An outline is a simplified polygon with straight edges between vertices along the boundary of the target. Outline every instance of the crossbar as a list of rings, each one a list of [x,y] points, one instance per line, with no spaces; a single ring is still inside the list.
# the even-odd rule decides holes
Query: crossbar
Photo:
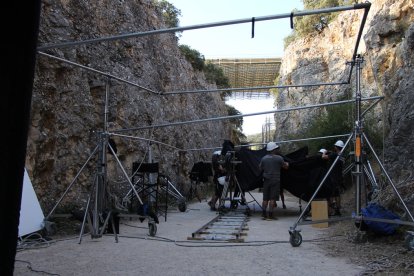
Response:
[[[298,110],[314,108],[326,106],[331,106],[343,104],[353,103],[355,100],[345,100],[341,101],[319,104],[305,106],[280,109],[268,111],[245,114],[227,116],[217,117],[202,119],[188,121],[174,122],[167,123],[163,124],[144,126],[132,128],[115,130],[112,130],[113,133],[121,133],[131,131],[148,129],[165,127],[181,125],[197,123],[213,121],[227,120],[232,119],[259,115],[276,113],[287,112]],[[383,96],[376,96],[374,97],[362,98],[361,101],[377,100],[378,99],[383,98]]]
[[[162,29],[140,32],[130,33],[105,37],[75,41],[64,42],[60,43],[40,46],[36,49],[39,51],[47,50],[49,49],[64,48],[81,45],[90,44],[101,42],[112,41],[130,38],[142,37],[150,35],[169,33],[173,33],[191,30],[209,28],[215,27],[248,23],[252,23],[252,18],[246,18],[244,19],[240,19],[202,24]],[[371,3],[364,3],[347,6],[333,7],[313,10],[297,11],[297,12],[274,15],[254,17],[255,22],[287,18],[296,17],[326,13],[337,12],[351,10],[366,9],[370,7]]]

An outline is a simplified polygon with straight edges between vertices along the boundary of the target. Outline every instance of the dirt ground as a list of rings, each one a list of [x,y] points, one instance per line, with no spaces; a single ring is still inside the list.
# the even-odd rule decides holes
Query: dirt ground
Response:
[[[191,203],[184,213],[172,208],[168,213],[166,222],[161,216],[156,236],[151,238],[148,233],[147,221],[142,222],[134,219],[121,219],[119,240],[117,244],[113,235],[108,234],[94,240],[88,234],[84,235],[79,245],[79,223],[67,220],[58,223],[59,229],[56,235],[48,238],[34,236],[19,243],[15,266],[15,275],[414,275],[414,252],[403,248],[404,238],[403,233],[390,237],[378,237],[358,230],[350,220],[329,222],[329,228],[317,228],[311,225],[301,225],[296,228],[301,230],[303,241],[299,247],[293,247],[289,241],[289,230],[299,217],[299,209],[298,200],[294,197],[286,195],[287,209],[277,208],[277,220],[270,221],[262,220],[257,202],[261,202],[261,193],[253,193],[246,196],[252,213],[248,221],[243,242],[211,241],[198,241],[189,239],[195,231],[217,216],[216,212],[210,211],[206,201]],[[345,203],[343,218],[350,211]]]
[[[351,263],[365,267],[362,275],[414,275],[414,250],[407,249],[405,240],[408,230],[413,231],[406,226],[400,226],[397,230],[397,234],[390,236],[383,236],[367,231],[361,231],[352,220],[345,220],[332,223],[326,234],[333,242],[322,243],[318,244],[331,256],[348,258]],[[355,206],[355,197],[352,191],[348,191],[347,193],[342,195],[342,203],[343,216],[351,216]]]

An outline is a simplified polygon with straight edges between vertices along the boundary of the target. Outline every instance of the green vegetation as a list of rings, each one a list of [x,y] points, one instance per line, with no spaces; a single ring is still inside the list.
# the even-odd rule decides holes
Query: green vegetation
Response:
[[[218,88],[230,88],[230,84],[228,78],[224,74],[223,70],[215,64],[210,63],[206,63],[203,55],[198,51],[194,49],[187,45],[180,45],[179,47],[181,51],[185,57],[191,64],[194,69],[199,71],[203,71],[208,82],[216,84]],[[223,98],[230,95],[232,93],[228,91],[221,94]]]
[[[292,41],[299,37],[303,37],[317,32],[322,32],[328,25],[333,19],[337,17],[338,13],[325,13],[323,14],[311,15],[300,17],[294,17],[294,29],[292,33],[288,36],[284,38],[284,45],[285,49]],[[356,0],[302,0],[304,6],[304,10],[313,10],[325,8],[341,6],[345,5],[349,5],[359,2]]]
[[[198,51],[194,49],[187,45],[180,45],[179,47],[182,53],[185,57],[187,61],[189,61],[194,69],[202,72],[205,66],[205,59],[203,55]]]
[[[230,88],[230,83],[228,78],[224,74],[223,70],[215,64],[205,62],[205,57],[198,51],[187,45],[180,45],[179,47],[182,53],[191,64],[194,69],[203,72],[208,82],[216,84],[219,89]],[[174,5],[165,0],[153,0],[153,2],[159,9],[168,28],[179,27],[179,16],[181,16],[181,10],[177,9]],[[232,137],[234,137],[236,143],[239,143],[246,138],[242,131],[243,117],[231,119],[230,121],[232,125]],[[227,109],[228,115],[241,115],[240,111],[231,106],[227,105]],[[221,93],[222,99],[231,95],[231,91],[226,91]]]
[[[354,129],[354,108],[352,107],[353,103],[345,104],[327,107],[320,116],[314,117],[308,128],[302,133],[303,137],[321,137],[345,134],[351,133]],[[382,143],[382,132],[378,123],[378,119],[371,113],[367,113],[363,119],[364,132],[367,136],[375,149],[381,149]],[[314,140],[297,143],[296,147],[301,147],[307,145],[310,153],[316,152],[321,148],[331,149],[336,140],[341,139],[345,142],[348,137],[341,138],[332,138],[320,140]]]
[[[216,84],[217,87],[221,89],[230,88],[230,83],[228,78],[224,74],[223,69],[212,63],[206,63],[203,55],[198,51],[192,48],[187,45],[180,45],[179,47],[181,51],[185,57],[191,64],[194,69],[203,72],[208,82]],[[243,117],[239,118],[235,118],[230,120],[232,127],[232,136],[235,143],[238,144],[246,139],[246,137],[242,131]],[[236,109],[232,106],[227,105],[227,112],[229,116],[242,114]],[[223,101],[227,96],[231,96],[231,91],[225,91],[220,94]]]
[[[243,123],[243,117],[240,117],[236,118],[230,119],[230,121],[232,125],[232,133],[231,137],[233,137],[233,142],[237,144],[240,144],[246,140],[246,136],[243,133],[242,127]],[[232,106],[228,105],[226,105],[228,114],[230,116],[237,115],[241,115],[241,112]]]
[[[327,107],[320,116],[314,118],[312,122],[303,135],[306,137],[320,137],[344,134],[351,133],[353,129],[353,117],[351,113],[351,104],[345,104],[341,105]],[[309,148],[309,152],[317,152],[321,148],[331,149],[333,145],[338,138],[330,138],[332,139],[315,140],[307,141],[306,143]]]
[[[271,87],[270,92],[274,99],[277,99],[279,95],[280,92],[278,88],[272,88]],[[280,79],[280,75],[278,72],[278,74],[273,82],[274,85],[277,86],[279,85]]]
[[[257,133],[255,134],[247,135],[247,139],[249,142],[250,143],[261,143],[262,141],[262,133]]]
[[[179,16],[181,16],[181,10],[177,9],[174,5],[165,0],[153,0],[153,2],[159,9],[168,28],[172,28],[180,26],[179,25]]]
[[[212,83],[216,83],[217,87],[222,88],[230,88],[230,86],[229,79],[225,76],[223,71],[222,68],[221,68],[216,65],[212,63],[206,63],[203,70],[205,74],[207,81],[208,81]]]

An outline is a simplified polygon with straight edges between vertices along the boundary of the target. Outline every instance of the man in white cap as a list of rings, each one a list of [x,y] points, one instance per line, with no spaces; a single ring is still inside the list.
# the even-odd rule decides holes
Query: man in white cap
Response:
[[[263,194],[262,211],[263,209],[262,217],[269,220],[276,219],[273,215],[273,210],[276,206],[276,201],[279,200],[280,188],[280,180],[281,168],[287,169],[289,165],[283,158],[280,154],[279,146],[274,142],[268,142],[266,149],[268,153],[261,159],[259,166],[263,173]],[[267,208],[268,212],[266,213]]]
[[[337,162],[329,175],[329,179],[332,186],[332,193],[330,199],[329,206],[331,210],[330,211],[331,215],[336,215],[341,216],[340,208],[341,210],[340,189],[343,185],[343,178],[342,174],[343,166],[345,160],[343,156],[341,156]],[[334,145],[334,151],[332,152],[325,151],[322,155],[322,159],[329,161],[331,165],[341,152],[344,146],[343,140],[337,140]]]

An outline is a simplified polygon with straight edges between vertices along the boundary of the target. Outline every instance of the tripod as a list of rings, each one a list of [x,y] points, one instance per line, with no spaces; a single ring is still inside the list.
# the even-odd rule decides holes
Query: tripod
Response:
[[[250,215],[250,209],[247,204],[244,192],[242,189],[236,176],[236,166],[242,162],[236,160],[235,151],[228,151],[225,158],[225,166],[227,171],[227,175],[228,181],[225,181],[223,189],[222,194],[219,200],[219,211],[222,212],[225,210],[225,201],[228,200],[230,201],[230,209],[236,209],[239,203],[246,206],[245,214]],[[249,191],[247,191],[256,203],[262,208],[261,205],[253,196]]]
[[[351,65],[356,67],[356,92],[355,96],[356,118],[353,132],[349,136],[344,146],[330,167],[299,217],[294,224],[289,230],[290,238],[290,242],[293,247],[298,247],[302,242],[301,230],[295,229],[302,221],[311,203],[328,177],[338,161],[343,155],[346,148],[353,142],[355,155],[354,153],[353,167],[354,171],[352,173],[355,180],[356,197],[355,204],[355,215],[344,219],[354,219],[356,224],[360,224],[364,221],[376,221],[394,224],[402,224],[414,226],[414,218],[404,202],[395,185],[375,151],[367,136],[365,135],[363,125],[363,116],[367,110],[362,113],[361,110],[361,100],[362,96],[360,88],[360,82],[363,59],[359,54],[351,63]],[[371,180],[372,176],[372,169],[370,172],[367,166],[369,163],[364,157],[363,150],[366,145],[368,147],[374,156],[386,178],[391,185],[395,193],[398,197],[406,212],[412,222],[405,222],[386,219],[363,217],[361,213],[361,193],[364,182],[364,176]],[[327,220],[318,220],[308,224],[314,224],[331,221],[329,219]]]
[[[109,206],[107,198],[107,149],[109,149],[123,173],[141,205],[143,204],[141,199],[138,194],[138,193],[117,156],[115,150],[108,141],[109,135],[107,130],[108,114],[109,90],[109,81],[107,78],[105,93],[104,120],[104,124],[103,131],[98,133],[98,141],[97,145],[85,162],[63,194],[49,213],[45,218],[45,222],[52,216],[58,206],[76,182],[81,173],[96,154],[98,154],[96,166],[96,171],[91,190],[88,197],[79,238],[79,243],[81,243],[86,222],[88,222],[91,238],[101,238],[109,221],[111,221],[112,230],[115,235],[115,241],[118,242],[118,237],[115,225],[113,212]]]

